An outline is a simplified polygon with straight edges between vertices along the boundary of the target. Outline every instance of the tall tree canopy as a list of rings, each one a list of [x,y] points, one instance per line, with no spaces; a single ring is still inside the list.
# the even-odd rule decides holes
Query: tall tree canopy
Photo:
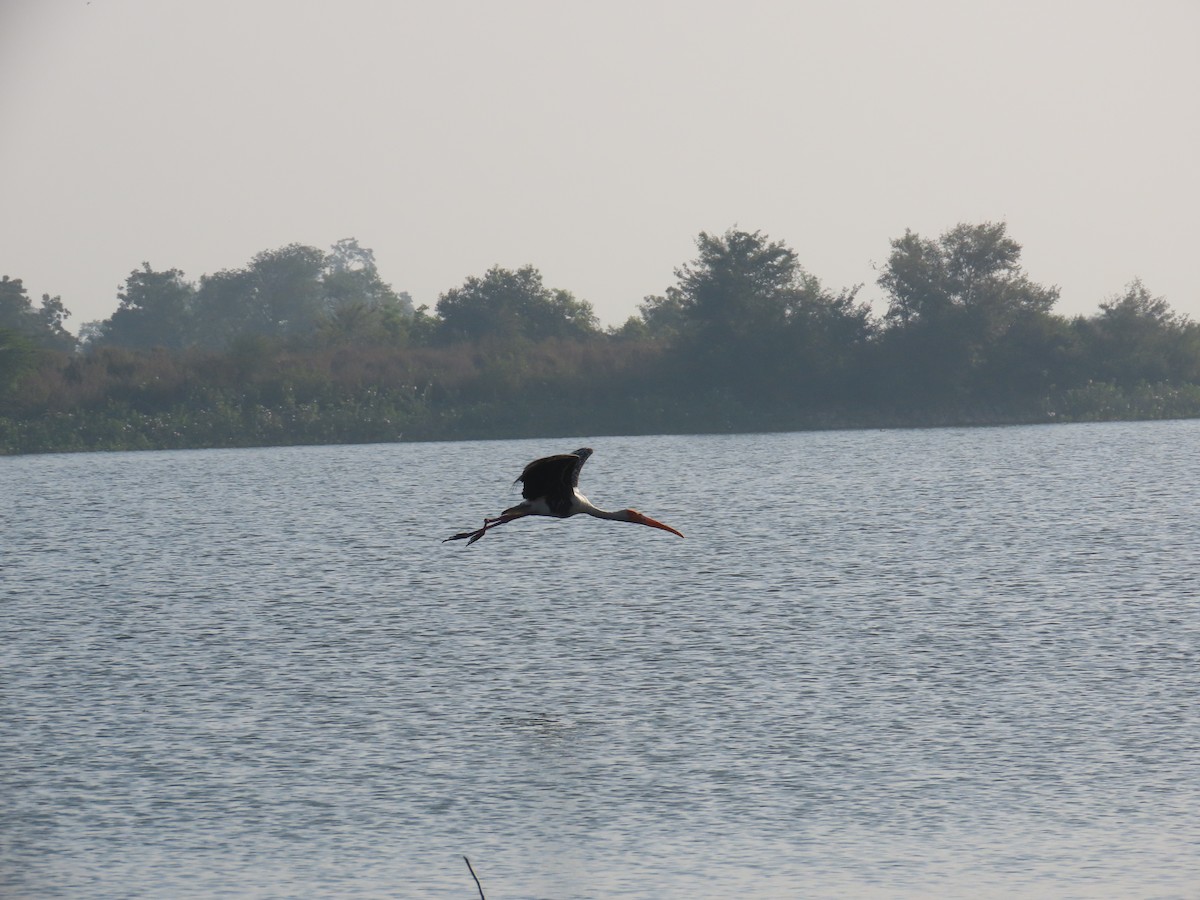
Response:
[[[257,254],[246,267],[202,276],[198,288],[186,280],[179,270],[154,271],[148,263],[131,273],[119,295],[121,303],[114,315],[100,326],[97,342],[136,348],[198,346],[210,349],[225,349],[241,338],[321,338],[329,341],[395,339],[403,334],[413,311],[408,294],[398,294],[380,278],[372,252],[351,238],[337,242],[329,253],[308,245],[292,244]]]
[[[581,338],[597,333],[598,325],[591,305],[564,290],[546,288],[539,270],[527,265],[515,271],[496,266],[488,270],[482,278],[469,277],[462,286],[442,293],[437,303],[436,311],[440,319],[438,334],[443,341],[491,339],[510,340],[517,338],[540,340],[550,338]]]
[[[893,374],[895,389],[905,396],[925,399],[960,400],[979,390],[989,391],[997,384],[1019,377],[1030,391],[1043,391],[1054,381],[1059,362],[1054,355],[1064,340],[1048,320],[1059,289],[1034,284],[1020,266],[1021,246],[1008,236],[1005,223],[959,224],[935,240],[923,238],[911,231],[891,242],[892,251],[878,281],[890,301],[885,317],[884,367]],[[1028,355],[1014,351],[1013,341],[1030,337],[1043,344],[1049,362],[1035,379],[1024,368]]]
[[[937,241],[922,238],[910,230],[902,237],[891,242],[892,252],[878,282],[887,293],[890,303],[885,317],[893,324],[902,326],[935,319],[958,310],[970,310],[980,313],[990,326],[1002,326],[1023,312],[1048,313],[1058,298],[1058,289],[1042,287],[1031,282],[1020,267],[1021,246],[1008,236],[1006,223],[984,223],[977,225],[960,224],[947,231]]]
[[[796,253],[781,242],[771,240],[761,233],[732,229],[719,236],[703,232],[697,237],[698,258],[675,269],[677,282],[660,297],[647,297],[640,310],[649,334],[677,338],[677,351],[691,362],[691,377],[753,393],[810,397],[828,389],[830,376],[849,367],[874,330],[868,306],[855,302],[856,288],[833,294],[801,266]]]
[[[406,330],[406,323],[412,319],[414,311],[410,296],[404,292],[397,293],[380,278],[372,249],[361,247],[356,239],[348,238],[336,242],[327,256],[322,282],[325,296],[325,320],[322,324],[322,332],[330,339],[397,338]]]
[[[65,329],[63,322],[71,315],[64,306],[60,297],[43,294],[40,307],[34,308],[22,280],[3,276],[0,280],[0,328],[8,329],[21,336],[35,346],[47,349],[70,350],[75,346],[75,338]]]
[[[667,299],[676,299],[683,314],[705,337],[720,340],[740,337],[785,324],[793,294],[801,271],[796,254],[781,242],[773,242],[757,231],[752,233],[731,229],[720,237],[701,232],[696,242],[699,253],[696,259],[676,269],[677,285],[667,290]]]
[[[113,315],[102,327],[100,342],[139,349],[158,347],[177,349],[188,345],[191,320],[191,303],[196,291],[194,285],[185,280],[184,273],[176,268],[156,272],[148,262],[143,262],[142,267],[131,272],[118,294],[120,303]]]
[[[1175,383],[1200,381],[1200,326],[1173,312],[1164,298],[1153,296],[1140,280],[1133,280],[1123,293],[1109,298],[1100,304],[1100,315],[1077,323],[1098,378],[1127,387],[1141,383],[1170,382]]]

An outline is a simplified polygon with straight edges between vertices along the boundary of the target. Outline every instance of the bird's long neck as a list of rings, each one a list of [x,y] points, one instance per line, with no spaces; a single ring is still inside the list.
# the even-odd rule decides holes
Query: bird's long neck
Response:
[[[672,527],[651,518],[633,509],[622,509],[613,511],[603,510],[596,507],[580,494],[576,493],[575,501],[577,506],[576,511],[590,515],[597,518],[616,521],[630,522],[666,531],[683,537],[682,533]]]
[[[617,521],[631,521],[628,509],[616,510],[606,510],[598,508],[579,492],[575,491],[575,502],[579,512],[601,519]]]
[[[604,510],[593,507],[586,511],[597,518],[608,520],[629,522],[633,520],[630,515],[630,510],[625,509],[621,510]]]

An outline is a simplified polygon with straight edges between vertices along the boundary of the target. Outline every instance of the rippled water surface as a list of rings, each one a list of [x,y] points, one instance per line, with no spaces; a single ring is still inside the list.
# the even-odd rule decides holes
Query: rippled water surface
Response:
[[[478,897],[462,857],[468,855],[490,900],[535,897],[1198,897],[1200,882],[1200,422],[988,429],[626,438],[0,458],[0,895],[7,897]],[[439,541],[516,501],[509,483],[531,457],[594,445],[581,485],[600,506],[633,506],[686,532],[686,540],[640,526],[587,520],[514,522],[471,547]]]

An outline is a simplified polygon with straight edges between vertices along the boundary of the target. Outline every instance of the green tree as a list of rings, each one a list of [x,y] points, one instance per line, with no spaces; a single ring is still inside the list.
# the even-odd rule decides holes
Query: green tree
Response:
[[[1078,386],[1087,380],[1081,365],[1081,348],[1078,334],[1069,321],[1060,316],[1034,311],[1026,311],[1014,317],[1010,324],[983,347],[972,374],[972,389],[979,398],[994,404],[1018,404],[1043,399],[1052,392]]]
[[[243,337],[292,339],[309,339],[315,336],[332,343],[350,340],[394,340],[406,333],[413,311],[409,295],[397,293],[380,278],[372,252],[352,238],[337,242],[328,254],[315,247],[295,244],[257,254],[246,267],[202,276],[195,302],[193,339],[198,346],[224,350]]]
[[[294,243],[281,248],[257,254],[250,263],[249,272],[252,280],[251,299],[256,318],[262,323],[267,336],[288,337],[307,335],[315,331],[325,311],[322,277],[327,263],[324,252],[314,247]]]
[[[781,242],[773,242],[757,231],[753,233],[732,229],[720,237],[701,232],[697,239],[698,257],[675,270],[677,284],[667,290],[665,303],[656,304],[656,313],[663,314],[674,304],[687,323],[686,328],[702,341],[725,342],[783,326],[802,270],[795,253]]]
[[[63,322],[71,315],[64,306],[60,297],[43,294],[40,307],[35,309],[28,296],[22,280],[4,276],[0,281],[0,327],[9,329],[27,339],[36,347],[67,351],[74,349],[76,340],[65,328]]]
[[[493,266],[482,278],[469,277],[462,287],[443,292],[437,303],[436,311],[440,319],[439,336],[444,341],[491,339],[501,341],[511,341],[516,339],[541,340],[551,338],[585,338],[598,333],[598,324],[590,303],[577,299],[567,291],[545,287],[540,272],[528,265],[514,271]]]
[[[348,238],[336,242],[328,255],[322,281],[325,298],[325,313],[320,332],[328,340],[394,340],[406,334],[414,313],[411,297],[405,292],[397,293],[379,275],[372,250],[361,247],[356,239]]]
[[[51,349],[70,351],[77,347],[77,339],[67,331],[63,323],[71,314],[65,307],[60,296],[52,296],[43,293],[40,307],[36,314],[40,330],[42,346]]]
[[[793,249],[760,233],[731,229],[719,237],[702,232],[697,239],[698,258],[676,269],[677,282],[660,297],[648,297],[640,309],[651,333],[677,336],[676,351],[691,382],[732,389],[757,399],[802,399],[807,403],[827,401],[838,372],[846,375],[874,330],[868,306],[855,302],[856,288],[833,294],[801,266]]]
[[[34,369],[37,363],[38,351],[32,340],[16,329],[0,326],[0,401],[4,401],[23,376]]]
[[[893,325],[902,327],[923,321],[932,321],[959,310],[971,310],[981,323],[992,329],[1002,328],[1021,312],[1050,312],[1058,298],[1058,289],[1042,287],[1031,282],[1020,267],[1021,246],[1008,236],[1005,223],[986,223],[978,225],[960,224],[944,233],[937,241],[924,239],[908,230],[902,238],[891,241],[892,252],[878,282],[888,294],[889,306],[885,318]]]
[[[834,292],[824,288],[816,277],[801,271],[787,301],[784,327],[779,332],[781,360],[780,375],[787,379],[787,392],[811,405],[861,400],[864,389],[864,368],[867,354],[871,349],[877,330],[869,305],[857,301],[857,287]]]
[[[6,275],[0,279],[0,326],[19,331],[25,326],[26,319],[31,313],[31,304],[21,278],[13,279]]]
[[[981,389],[981,378],[988,380],[985,393],[1003,389],[991,382],[1005,373],[998,359],[1012,357],[1011,337],[1044,328],[1059,291],[1032,283],[1020,266],[1021,246],[1007,235],[1005,223],[986,223],[978,225],[959,224],[934,241],[909,231],[891,243],[892,251],[878,281],[889,299],[882,349],[885,370],[892,373],[893,394],[926,401],[966,400]],[[1007,348],[989,364],[998,346]]]
[[[437,317],[429,314],[429,308],[427,304],[422,304],[415,309],[412,317],[407,325],[407,334],[410,341],[415,344],[425,346],[435,344],[439,339],[439,333],[442,323]]]
[[[249,335],[261,337],[271,332],[272,324],[265,308],[257,302],[254,274],[248,269],[221,270],[213,275],[202,275],[194,303],[192,339],[200,347],[215,350],[226,350],[240,337]]]
[[[1098,316],[1079,322],[1089,369],[1097,380],[1108,381],[1127,388],[1142,382],[1200,382],[1200,326],[1173,312],[1164,298],[1152,295],[1139,278],[1128,284],[1124,292],[1101,302]]]
[[[190,342],[191,303],[195,293],[195,286],[185,280],[183,272],[177,269],[157,271],[144,261],[141,269],[132,270],[118,294],[120,302],[116,311],[104,324],[96,343],[139,349],[163,348],[178,349]]]
[[[638,307],[640,320],[647,336],[658,339],[673,340],[679,338],[687,327],[689,319],[684,298],[678,288],[669,288],[665,295],[654,295],[645,297]],[[627,323],[625,330],[633,334],[635,327]]]

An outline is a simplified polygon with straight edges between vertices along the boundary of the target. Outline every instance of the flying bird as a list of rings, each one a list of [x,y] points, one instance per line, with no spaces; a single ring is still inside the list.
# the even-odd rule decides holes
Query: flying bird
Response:
[[[567,518],[581,513],[605,520],[631,522],[667,531],[683,538],[682,533],[633,509],[609,511],[597,508],[577,489],[580,470],[594,451],[590,448],[581,448],[571,453],[554,455],[535,460],[527,465],[516,481],[523,483],[521,503],[503,511],[497,518],[485,518],[482,528],[456,534],[442,541],[468,539],[468,546],[483,537],[489,529],[526,516],[535,515]]]

